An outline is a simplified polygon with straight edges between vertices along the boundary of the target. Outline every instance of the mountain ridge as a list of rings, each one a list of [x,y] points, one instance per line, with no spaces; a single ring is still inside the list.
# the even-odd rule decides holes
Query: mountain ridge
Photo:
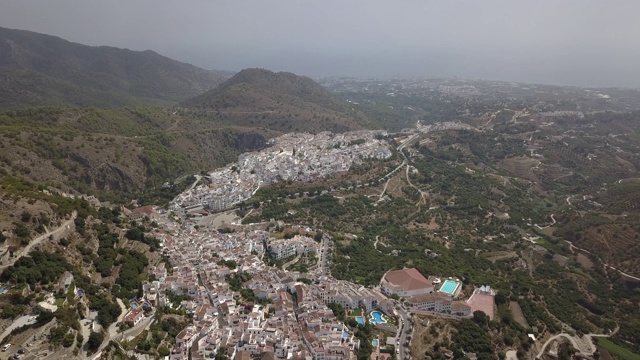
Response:
[[[151,50],[137,51],[108,46],[92,46],[71,42],[59,37],[23,30],[0,28],[0,106],[31,105],[121,106],[141,103],[146,104],[175,103],[210,90],[226,79],[224,75],[165,57]]]

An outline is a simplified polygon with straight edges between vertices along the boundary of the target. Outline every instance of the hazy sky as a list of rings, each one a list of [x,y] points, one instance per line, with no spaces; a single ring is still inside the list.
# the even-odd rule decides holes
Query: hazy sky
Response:
[[[314,76],[352,75],[357,76],[452,76],[573,85],[640,87],[640,0],[592,0],[479,0],[467,1],[445,0],[314,0],[37,0],[0,0],[0,26],[47,33],[89,45],[108,45],[139,50],[151,49],[167,56],[206,68],[237,70],[248,67],[262,67]]]

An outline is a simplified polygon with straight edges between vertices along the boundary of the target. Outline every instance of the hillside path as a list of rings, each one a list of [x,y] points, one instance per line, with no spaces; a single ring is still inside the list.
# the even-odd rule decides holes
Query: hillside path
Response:
[[[118,305],[120,306],[121,312],[117,320],[109,326],[107,333],[103,342],[99,348],[96,352],[97,354],[108,345],[111,340],[118,334],[118,324],[123,320],[127,313],[127,309],[124,304],[120,298],[116,298]]]
[[[65,221],[58,227],[41,235],[30,241],[28,245],[24,247],[20,253],[13,257],[10,262],[6,264],[0,265],[0,271],[12,265],[20,258],[28,255],[30,251],[44,240],[52,236],[57,239],[59,234],[63,233],[67,230],[70,230],[75,227],[74,221],[77,216],[77,211],[73,211],[70,219]]]
[[[569,244],[571,250],[572,249],[574,248],[580,251],[582,251],[591,255],[597,258],[604,266],[616,271],[623,276],[632,279],[639,281],[640,281],[640,277],[637,277],[624,272],[614,267],[603,261],[600,257],[586,249],[575,246],[571,241],[565,240],[565,242]]]
[[[290,266],[296,263],[300,260],[301,256],[302,255],[297,255],[294,259],[282,265],[282,270],[285,271]]]
[[[585,355],[593,355],[597,349],[593,341],[593,337],[609,337],[617,333],[620,327],[616,325],[616,329],[609,334],[595,334],[591,333],[583,335],[581,338],[577,338],[566,333],[561,333],[554,336],[548,339],[543,345],[541,349],[536,358],[537,359],[542,359],[544,352],[547,347],[552,341],[557,340],[562,337],[568,339],[573,347]]]

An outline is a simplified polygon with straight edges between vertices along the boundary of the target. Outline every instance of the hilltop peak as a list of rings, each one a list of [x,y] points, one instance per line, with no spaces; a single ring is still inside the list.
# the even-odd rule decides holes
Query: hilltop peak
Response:
[[[364,128],[364,119],[349,108],[333,94],[310,78],[287,72],[276,72],[259,68],[249,68],[241,71],[217,87],[201,95],[183,102],[183,106],[203,109],[212,113],[221,120],[238,125],[253,127],[259,126],[283,132],[296,131],[315,132],[328,130],[338,132]]]

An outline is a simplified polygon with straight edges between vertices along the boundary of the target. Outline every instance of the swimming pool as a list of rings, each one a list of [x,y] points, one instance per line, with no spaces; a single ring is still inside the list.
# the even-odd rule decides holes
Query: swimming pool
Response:
[[[378,347],[378,339],[373,339],[372,342],[372,346],[375,347],[373,348]]]
[[[371,312],[371,317],[370,322],[374,324],[374,325],[377,324],[386,323],[387,321],[383,318],[383,314],[379,311],[375,311]]]
[[[442,292],[446,293],[450,295],[454,295],[460,284],[460,283],[455,281],[449,280],[445,280],[445,281],[440,288],[439,291]]]
[[[356,316],[355,319],[356,320],[358,324],[363,326],[365,325],[364,318],[361,316]]]
[[[2,294],[6,292],[7,290],[7,288],[3,288],[1,289],[0,290],[0,294]]]
[[[347,331],[343,331],[342,337],[343,339],[347,339],[348,337],[348,333]]]
[[[138,306],[138,304],[134,302],[135,303],[131,303],[131,308],[136,309]]]

